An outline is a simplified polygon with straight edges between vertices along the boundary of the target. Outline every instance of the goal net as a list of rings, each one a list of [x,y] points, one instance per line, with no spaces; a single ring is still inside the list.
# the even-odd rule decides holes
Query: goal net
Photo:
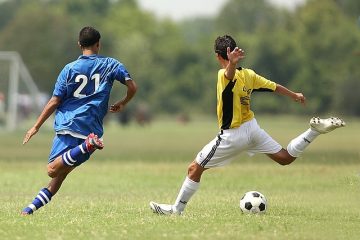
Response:
[[[12,131],[19,127],[21,123],[34,113],[38,114],[44,106],[44,99],[46,102],[46,96],[40,92],[37,86],[31,76],[19,53],[10,51],[0,51],[0,126],[10,131]]]

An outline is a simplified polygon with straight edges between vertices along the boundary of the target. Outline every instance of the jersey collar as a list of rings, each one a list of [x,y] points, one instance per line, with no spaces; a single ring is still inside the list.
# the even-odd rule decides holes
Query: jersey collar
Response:
[[[92,54],[90,55],[80,55],[78,59],[93,59],[97,58],[98,55],[96,54]]]

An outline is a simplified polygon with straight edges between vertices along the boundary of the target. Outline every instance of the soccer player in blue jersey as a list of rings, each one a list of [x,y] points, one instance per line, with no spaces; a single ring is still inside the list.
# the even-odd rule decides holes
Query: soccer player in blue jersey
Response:
[[[53,143],[49,158],[47,170],[51,179],[48,185],[40,191],[33,201],[27,207],[22,210],[22,215],[28,215],[50,202],[52,198],[57,192],[68,174],[75,168],[89,159],[92,153],[97,149],[102,149],[104,146],[102,141],[103,131],[103,120],[108,110],[113,113],[121,111],[136,93],[137,87],[124,65],[115,59],[98,55],[100,48],[100,33],[92,27],[85,27],[80,31],[78,43],[82,51],[82,55],[76,60],[66,65],[58,76],[52,96],[35,123],[33,127],[28,130],[22,143],[25,144],[37,133],[44,122],[55,112],[55,116],[54,129],[56,133]],[[110,94],[114,81],[118,81],[127,87],[126,95],[120,100],[108,107]]]
[[[303,153],[307,146],[321,134],[327,133],[345,125],[345,123],[341,118],[333,117],[326,119],[322,119],[315,117],[310,120],[310,128],[292,140],[285,149],[259,126],[250,108],[251,94],[254,91],[263,91],[274,92],[286,96],[299,103],[304,104],[306,99],[302,93],[294,92],[281,85],[267,79],[257,74],[251,69],[237,67],[238,62],[245,57],[243,50],[237,47],[235,40],[228,35],[218,37],[215,41],[214,48],[216,56],[221,68],[218,72],[217,91],[217,107],[218,123],[220,131],[218,135],[203,148],[197,155],[195,159],[188,167],[188,173],[179,191],[174,204],[161,204],[151,201],[150,207],[154,213],[165,215],[176,214],[182,214],[187,204],[191,198],[197,191],[200,185],[200,180],[202,175],[205,170],[226,165],[242,152],[246,151],[250,154],[263,153],[276,162],[282,165],[286,165],[290,164]]]

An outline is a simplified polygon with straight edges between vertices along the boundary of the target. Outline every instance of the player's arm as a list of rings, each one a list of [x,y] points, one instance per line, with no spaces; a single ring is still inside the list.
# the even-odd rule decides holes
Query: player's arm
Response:
[[[298,93],[294,92],[283,86],[279,84],[276,84],[276,87],[275,92],[279,94],[287,96],[291,98],[295,101],[305,105],[305,103],[306,99],[302,93]]]
[[[229,60],[225,70],[225,77],[229,80],[233,80],[236,70],[236,66],[240,59],[243,59],[245,56],[244,51],[241,49],[240,49],[237,47],[232,51],[231,52],[229,46],[227,49],[227,55]]]
[[[36,134],[44,122],[48,119],[61,103],[61,98],[57,97],[58,96],[53,96],[48,102],[44,108],[42,112],[35,123],[33,127],[28,130],[23,140],[23,144],[25,144],[29,141],[32,136]]]
[[[127,87],[127,92],[124,98],[116,102],[115,104],[111,105],[109,110],[113,113],[122,111],[127,103],[132,99],[135,94],[137,90],[137,86],[134,80],[127,80],[126,79],[125,84]]]

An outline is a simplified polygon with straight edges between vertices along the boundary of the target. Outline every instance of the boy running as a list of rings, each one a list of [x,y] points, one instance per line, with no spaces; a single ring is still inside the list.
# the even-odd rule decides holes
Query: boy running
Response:
[[[28,215],[50,202],[52,198],[57,192],[68,174],[74,169],[89,159],[91,154],[97,149],[102,149],[104,146],[101,138],[103,135],[103,120],[108,110],[113,113],[121,111],[136,93],[137,87],[130,75],[122,63],[115,59],[98,55],[100,48],[100,33],[95,29],[91,27],[84,27],[79,34],[79,39],[78,43],[82,51],[82,55],[76,60],[66,65],[61,72],[56,82],[52,97],[47,104],[34,125],[26,134],[22,144],[25,144],[37,133],[44,122],[55,112],[55,120],[54,127],[56,134],[53,141],[53,145],[50,153],[47,170],[51,179],[47,187],[43,188],[29,205],[22,210],[22,215]],[[125,97],[108,108],[108,103],[112,87],[115,80],[123,84],[127,87],[127,92]]]

